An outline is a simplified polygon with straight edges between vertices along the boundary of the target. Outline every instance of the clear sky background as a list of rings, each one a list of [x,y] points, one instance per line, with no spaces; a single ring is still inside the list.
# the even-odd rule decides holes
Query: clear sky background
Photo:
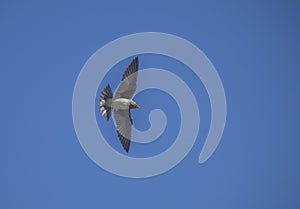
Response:
[[[300,165],[299,160],[300,136],[299,132],[300,102],[299,97],[300,41],[300,14],[298,1],[155,1],[11,1],[5,0],[0,2],[0,93],[1,97],[0,172],[0,208],[7,209],[27,208],[34,209],[62,209],[103,208],[114,209],[125,208],[138,209],[167,208],[212,209],[229,208],[234,209],[299,208]],[[210,112],[208,97],[200,81],[189,71],[183,73],[181,64],[165,57],[140,55],[141,67],[158,67],[168,69],[188,81],[197,99],[201,113],[201,126],[197,142],[187,157],[177,166],[165,174],[147,179],[127,179],[106,172],[91,161],[81,147],[74,131],[72,119],[72,96],[76,78],[87,59],[98,49],[108,42],[125,35],[147,31],[166,32],[185,38],[200,48],[214,64],[223,82],[227,98],[228,112],[227,121],[222,141],[213,156],[203,166],[196,163],[209,128]],[[133,116],[138,128],[144,130],[150,127],[145,119],[152,107],[164,109],[170,121],[164,134],[156,141],[148,145],[133,145],[131,156],[150,156],[158,153],[170,146],[178,128],[178,108],[172,98],[162,92],[149,90],[136,96],[136,100],[143,108],[134,111]],[[114,90],[131,58],[121,62],[110,71],[99,86],[100,91],[109,82]],[[111,121],[107,123],[99,114],[98,124],[111,139],[109,143],[117,150],[122,152]],[[162,104],[147,103],[149,97],[159,97]]]

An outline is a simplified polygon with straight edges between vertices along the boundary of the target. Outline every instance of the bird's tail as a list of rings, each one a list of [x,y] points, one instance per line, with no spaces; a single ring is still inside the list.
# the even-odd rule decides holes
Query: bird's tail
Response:
[[[108,106],[107,102],[108,100],[113,98],[113,94],[109,84],[104,88],[104,89],[101,94],[100,99],[100,110],[102,114],[102,116],[106,115],[106,118],[108,121],[111,115],[111,106]]]

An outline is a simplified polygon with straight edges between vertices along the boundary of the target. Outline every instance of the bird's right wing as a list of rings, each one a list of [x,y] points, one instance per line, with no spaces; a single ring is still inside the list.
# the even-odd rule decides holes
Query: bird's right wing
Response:
[[[118,98],[124,98],[131,99],[133,96],[136,90],[136,85],[138,73],[138,57],[136,57],[131,63],[126,70],[123,75],[122,81],[118,89],[117,89],[115,97]]]
[[[118,136],[123,147],[126,152],[128,152],[130,147],[130,142],[132,130],[132,120],[129,108],[128,110],[114,110],[114,117],[115,119]]]

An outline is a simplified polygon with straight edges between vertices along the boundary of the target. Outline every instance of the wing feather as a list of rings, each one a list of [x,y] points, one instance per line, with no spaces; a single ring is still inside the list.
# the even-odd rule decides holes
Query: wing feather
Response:
[[[136,85],[138,74],[138,57],[136,57],[127,68],[123,75],[121,83],[119,87],[116,92],[116,98],[124,98],[131,99],[133,96],[136,90]]]
[[[125,151],[128,152],[130,147],[131,138],[132,130],[132,120],[130,112],[130,110],[114,110],[114,116],[117,128],[117,133],[120,141]]]

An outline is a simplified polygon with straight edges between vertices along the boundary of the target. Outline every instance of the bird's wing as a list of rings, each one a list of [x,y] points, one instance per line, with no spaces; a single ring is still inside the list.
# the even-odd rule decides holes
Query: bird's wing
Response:
[[[130,142],[132,130],[132,120],[131,116],[130,109],[126,110],[114,110],[114,117],[115,119],[118,136],[123,147],[126,152],[128,152],[130,147]]]
[[[115,98],[125,98],[130,99],[133,97],[134,93],[136,90],[136,85],[138,73],[138,57],[136,57],[127,68],[123,75],[121,84],[120,85],[116,92]]]

